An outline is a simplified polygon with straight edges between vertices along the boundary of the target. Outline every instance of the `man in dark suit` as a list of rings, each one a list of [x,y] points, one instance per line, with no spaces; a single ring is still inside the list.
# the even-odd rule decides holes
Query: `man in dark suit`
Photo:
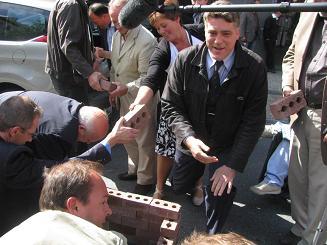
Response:
[[[4,200],[0,204],[0,235],[9,230],[10,228],[38,211],[38,200],[43,181],[43,169],[62,162],[67,159],[67,155],[70,150],[69,145],[73,145],[73,140],[92,141],[94,134],[85,129],[93,124],[98,125],[98,124],[87,119],[81,126],[77,109],[82,110],[83,106],[74,100],[49,93],[43,92],[29,91],[31,92],[20,92],[21,94],[34,96],[34,100],[44,105],[44,117],[41,117],[42,111],[41,107],[35,103],[32,99],[26,96],[14,96],[18,92],[0,94],[2,99],[7,95],[7,99],[2,102],[0,106],[0,194]],[[112,131],[99,143],[77,157],[78,158],[97,161],[103,164],[111,160],[111,147],[117,143],[124,143],[136,137],[138,131],[133,129],[122,126],[123,119],[121,118]],[[106,128],[105,133],[101,136],[97,136],[99,140],[104,137],[108,127],[106,122],[105,126]],[[96,114],[96,118],[102,114]],[[34,135],[38,129],[38,135]],[[98,126],[94,127],[98,130]]]

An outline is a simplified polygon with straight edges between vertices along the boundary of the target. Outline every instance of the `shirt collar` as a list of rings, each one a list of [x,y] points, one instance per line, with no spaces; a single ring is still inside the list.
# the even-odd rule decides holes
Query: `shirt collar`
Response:
[[[229,72],[234,62],[235,56],[235,49],[233,49],[231,53],[223,60],[224,64],[223,64]],[[209,49],[208,48],[207,59],[207,66],[210,70],[213,65],[214,67],[214,65],[216,61],[212,56],[212,55]]]

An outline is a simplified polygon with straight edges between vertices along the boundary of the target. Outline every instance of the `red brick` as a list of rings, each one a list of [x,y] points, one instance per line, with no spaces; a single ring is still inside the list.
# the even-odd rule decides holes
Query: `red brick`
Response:
[[[171,245],[175,244],[174,241],[167,238],[160,236],[162,237],[159,237],[157,244],[158,245]]]
[[[303,92],[300,90],[296,90],[298,91],[294,91],[289,95],[291,96],[284,97],[277,100],[270,104],[270,109],[272,114],[275,119],[283,119],[288,117],[296,113],[304,107],[306,106],[306,101],[304,97]]]
[[[152,198],[147,196],[140,195],[132,193],[126,193],[126,201],[123,207],[132,208],[136,210],[136,211],[140,211],[147,212],[147,210],[152,200]]]
[[[112,213],[112,214],[109,218],[110,222],[116,223],[117,224],[121,224],[121,215],[119,214]]]
[[[154,223],[149,222],[149,226],[148,230],[149,232],[154,234],[159,237],[160,233],[160,229],[161,225],[162,224]]]
[[[176,203],[169,202],[157,199],[153,199],[150,205],[149,213],[155,215],[162,217],[166,219],[178,220],[180,219],[181,211],[181,205],[180,205]]]
[[[152,221],[150,222],[156,224],[160,226],[162,222],[165,218],[158,215],[148,213],[148,220]]]
[[[143,220],[150,221],[148,213],[148,208],[144,210],[142,210],[136,211],[136,219],[141,220]]]
[[[121,216],[121,218],[122,222],[121,220],[122,225],[128,226],[130,227],[142,229],[147,230],[148,228],[148,221],[141,221],[134,218],[127,217],[125,216]]]
[[[164,220],[161,225],[160,230],[160,232],[161,236],[169,238],[175,240],[177,238],[179,231],[179,223],[174,221],[168,220]]]
[[[117,87],[117,85],[112,83],[112,82],[106,80],[100,79],[100,85],[103,90],[110,92],[114,91]]]
[[[143,127],[145,125],[149,118],[148,111],[147,113],[146,107],[143,103],[142,105],[136,105],[133,110],[128,112],[124,117],[125,120],[124,125],[130,127],[139,129]]]
[[[112,208],[113,215],[115,212],[115,214],[119,214],[119,215],[128,217],[132,218],[136,218],[136,210],[127,208],[125,207],[116,207]]]
[[[124,205],[126,197],[126,193],[121,191],[111,189],[107,188],[109,197],[108,199],[108,203],[110,207],[122,207]]]

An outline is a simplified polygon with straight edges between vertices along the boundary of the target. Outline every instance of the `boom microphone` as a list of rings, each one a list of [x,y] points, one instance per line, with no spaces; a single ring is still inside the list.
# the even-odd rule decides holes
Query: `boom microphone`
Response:
[[[158,6],[158,0],[129,0],[125,6],[122,9],[119,15],[119,20],[121,25],[128,29],[132,29],[136,27],[144,21],[153,11],[157,11],[162,13],[173,12],[188,13],[211,12],[270,12],[279,11],[284,13],[293,11],[294,12],[327,12],[327,2],[301,3],[296,3],[282,2],[278,4],[236,4],[214,5],[200,5],[174,6],[168,6],[162,5]]]
[[[128,29],[132,29],[136,27],[142,23],[153,11],[157,10],[158,4],[158,0],[129,0],[126,4],[122,9],[119,15],[119,21],[122,26]]]

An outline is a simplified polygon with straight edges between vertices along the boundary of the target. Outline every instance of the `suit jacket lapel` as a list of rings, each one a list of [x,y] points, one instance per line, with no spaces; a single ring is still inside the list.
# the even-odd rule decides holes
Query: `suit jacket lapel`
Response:
[[[124,44],[119,54],[119,59],[121,59],[135,44],[135,40],[139,34],[140,26],[139,26],[134,29],[130,30],[128,34]]]

